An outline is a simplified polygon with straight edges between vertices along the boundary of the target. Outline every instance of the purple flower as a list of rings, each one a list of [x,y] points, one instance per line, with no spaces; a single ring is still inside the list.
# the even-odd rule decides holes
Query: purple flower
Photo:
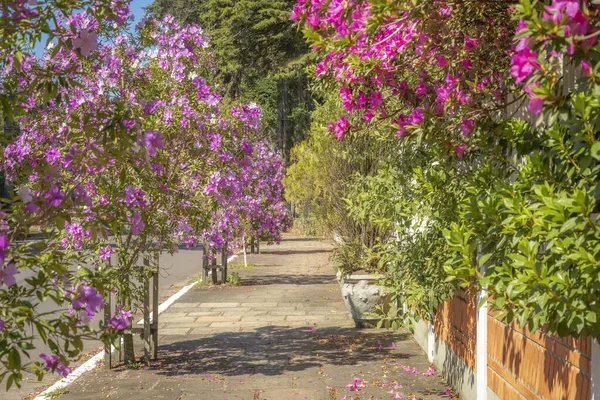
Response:
[[[134,217],[128,217],[128,219],[131,224],[131,231],[133,235],[137,235],[145,228],[145,224],[142,220],[142,218],[141,214],[136,212],[133,216]]]
[[[33,199],[31,195],[31,189],[28,187],[21,184],[20,187],[19,192],[19,196],[23,202],[25,204],[26,204],[30,203]]]
[[[79,48],[83,56],[88,56],[93,51],[97,49],[98,45],[98,37],[97,33],[92,31],[85,30],[80,32],[79,37],[75,39],[73,43],[75,48]]]
[[[60,357],[55,355],[50,356],[43,353],[41,353],[40,356],[46,363],[46,368],[50,370],[54,369],[58,373],[64,377],[68,375],[72,371],[70,369],[60,362]]]
[[[72,305],[74,309],[81,309],[85,307],[86,312],[88,317],[92,318],[98,310],[103,308],[103,296],[97,293],[97,289],[96,288],[84,285],[79,286],[74,299]]]
[[[156,149],[164,149],[164,144],[162,140],[163,137],[161,133],[153,130],[149,130],[145,132],[143,143],[147,148],[149,155],[153,157],[156,156]]]
[[[99,255],[102,259],[107,260],[110,258],[113,253],[112,247],[109,245],[104,248],[100,250]]]
[[[511,74],[515,79],[515,81],[518,85],[536,70],[541,68],[540,64],[537,60],[537,53],[528,48],[526,48],[513,56],[512,61]]]
[[[0,332],[4,331],[5,327],[5,325],[4,321],[0,319]]]
[[[463,60],[462,64],[464,68],[470,70],[472,68],[472,64],[471,60],[467,59],[466,59],[464,60]]]
[[[45,199],[46,197],[46,203],[45,201],[44,205],[51,205],[55,207],[57,207],[61,204],[64,197],[65,196],[56,185],[52,184],[50,189],[46,194]]]
[[[9,287],[15,284],[16,282],[14,275],[19,273],[16,268],[14,264],[10,263],[12,264],[8,264],[5,268],[0,270],[0,285],[3,283],[7,285]]]
[[[123,310],[121,306],[117,306],[115,314],[108,323],[108,326],[116,330],[122,330],[128,328],[131,324],[130,320],[132,317],[132,311]]]

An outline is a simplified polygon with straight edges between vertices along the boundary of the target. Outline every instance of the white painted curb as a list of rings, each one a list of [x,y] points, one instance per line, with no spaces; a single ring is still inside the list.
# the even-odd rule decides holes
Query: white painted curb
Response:
[[[47,400],[49,394],[59,389],[65,388],[86,372],[93,370],[99,361],[104,359],[105,350],[102,350],[73,371],[66,377],[58,381],[35,397],[34,400]],[[164,302],[159,305],[158,311],[159,315],[169,308],[172,304],[180,298],[197,284],[195,282],[184,287]],[[237,254],[228,258],[228,262],[233,261],[237,256]],[[143,319],[138,322],[138,324],[143,323]],[[152,318],[152,313],[149,314]]]

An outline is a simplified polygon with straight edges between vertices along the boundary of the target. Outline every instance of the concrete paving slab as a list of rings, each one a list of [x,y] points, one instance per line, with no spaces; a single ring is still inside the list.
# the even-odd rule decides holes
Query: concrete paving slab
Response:
[[[309,238],[286,236],[281,246],[262,246],[263,254],[248,256],[248,261],[258,267],[238,270],[243,284],[238,287],[199,286],[192,289],[161,316],[159,359],[149,366],[131,370],[123,367],[107,371],[98,368],[79,378],[59,400],[124,399],[128,400],[169,399],[231,400],[236,399],[259,400],[364,400],[389,399],[399,393],[409,399],[450,399],[445,393],[448,389],[440,377],[424,375],[430,366],[426,357],[407,332],[397,333],[381,330],[357,330],[345,309],[330,259],[332,244]],[[357,378],[361,387],[354,391],[348,389]],[[404,365],[417,370],[416,374],[405,372]]]

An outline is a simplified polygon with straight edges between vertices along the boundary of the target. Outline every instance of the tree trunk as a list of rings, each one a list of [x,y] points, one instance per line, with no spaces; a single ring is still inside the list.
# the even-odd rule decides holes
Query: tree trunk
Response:
[[[286,164],[289,157],[288,154],[288,135],[286,123],[287,104],[288,98],[288,81],[284,79],[278,83],[279,98],[278,113],[278,123],[277,127],[278,147],[283,159]]]
[[[133,338],[133,334],[130,328],[124,331],[121,351],[123,355],[123,362],[126,364],[135,363],[135,352]],[[125,310],[132,310],[132,302],[130,288],[131,283],[127,277],[121,281],[121,285],[126,285],[126,287],[122,287],[119,294],[120,303]],[[123,273],[126,264],[125,260],[118,258],[119,268]]]

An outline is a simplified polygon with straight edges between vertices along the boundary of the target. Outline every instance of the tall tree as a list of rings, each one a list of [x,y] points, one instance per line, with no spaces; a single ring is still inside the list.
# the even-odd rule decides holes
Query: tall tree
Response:
[[[232,100],[255,101],[263,107],[265,128],[269,136],[275,141],[287,161],[291,146],[303,138],[309,124],[309,112],[312,105],[312,99],[308,92],[308,81],[305,71],[309,50],[301,34],[288,18],[295,0],[155,0],[148,10],[157,14],[171,14],[182,23],[198,22],[211,37],[211,47],[215,50],[218,81],[223,85],[226,96]]]

